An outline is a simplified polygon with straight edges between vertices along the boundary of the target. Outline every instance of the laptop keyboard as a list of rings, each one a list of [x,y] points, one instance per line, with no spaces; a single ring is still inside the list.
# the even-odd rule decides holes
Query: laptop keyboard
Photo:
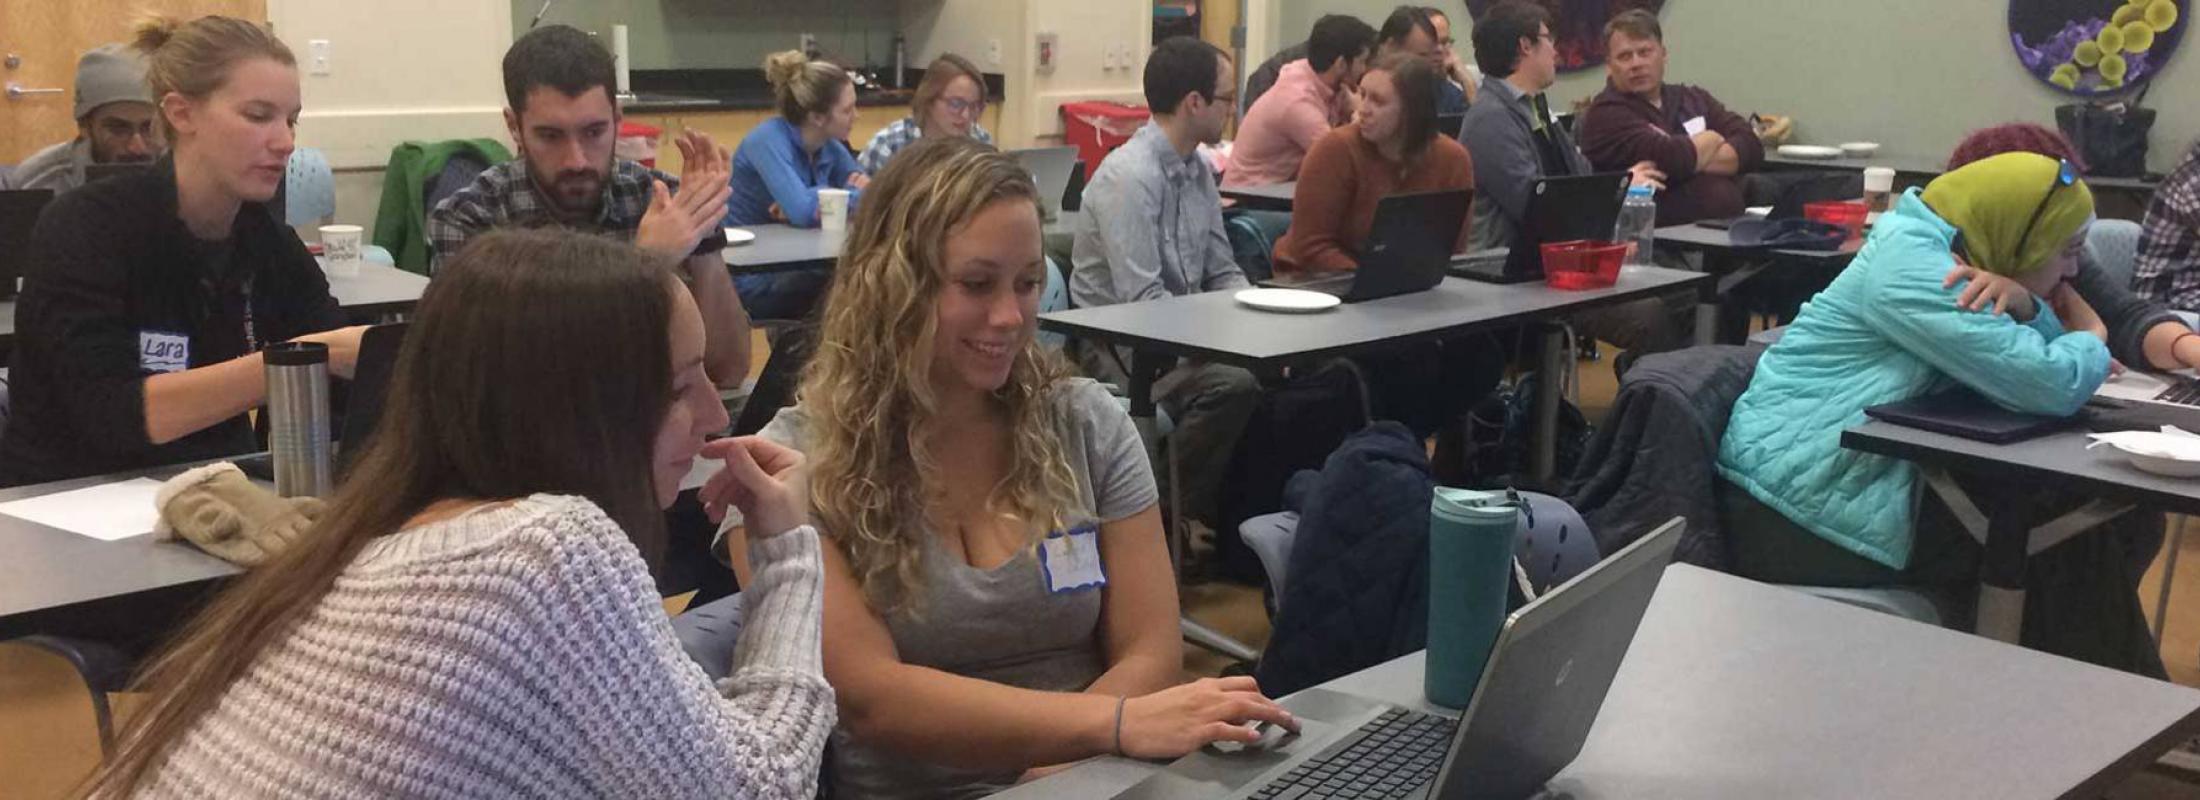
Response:
[[[2200,406],[2200,379],[2183,376],[2166,376],[2171,384],[2155,397],[2156,401],[2183,405]]]
[[[1290,772],[1251,795],[1256,800],[1315,800],[1319,798],[1402,798],[1432,780],[1438,772],[1458,724],[1450,718],[1393,708],[1357,730],[1343,747],[1294,767]]]

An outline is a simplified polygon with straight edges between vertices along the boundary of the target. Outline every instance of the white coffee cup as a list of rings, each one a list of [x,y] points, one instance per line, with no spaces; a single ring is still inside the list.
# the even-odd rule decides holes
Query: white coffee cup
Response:
[[[1881,167],[1871,167],[1863,170],[1863,187],[1866,192],[1892,192],[1896,172],[1893,168]]]
[[[819,221],[821,230],[837,231],[845,229],[847,225],[849,200],[851,194],[848,190],[825,188],[818,190]]]
[[[336,224],[319,226],[319,232],[322,244],[326,271],[331,277],[348,278],[357,277],[361,271],[363,260],[363,228],[357,225]]]

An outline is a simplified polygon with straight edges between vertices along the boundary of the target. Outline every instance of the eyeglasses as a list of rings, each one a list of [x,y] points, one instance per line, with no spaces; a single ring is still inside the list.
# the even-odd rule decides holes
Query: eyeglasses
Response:
[[[2076,166],[2068,160],[2060,160],[2058,170],[2053,184],[2042,198],[2027,222],[2018,242],[2014,253],[2021,254],[2025,251],[2026,244],[2038,221],[2044,213],[2050,202],[2063,187],[2074,185],[2078,179],[2078,172]]]
[[[939,100],[949,112],[960,115],[969,115],[974,116],[982,113],[986,105],[985,100],[971,101],[958,98],[943,97]]]

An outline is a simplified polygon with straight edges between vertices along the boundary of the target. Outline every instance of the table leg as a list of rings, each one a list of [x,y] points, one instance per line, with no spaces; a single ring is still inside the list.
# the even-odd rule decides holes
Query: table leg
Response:
[[[2010,492],[1999,498],[1988,519],[1987,534],[1981,566],[1975,634],[2013,644],[2020,642],[2026,593],[2025,578],[2034,509],[2032,501],[2020,492]]]
[[[1150,443],[1157,449],[1149,453],[1150,458],[1161,455],[1159,449],[1166,446],[1161,440],[1157,426],[1157,406],[1152,396],[1154,383],[1167,361],[1164,357],[1146,350],[1134,350],[1128,378],[1129,414],[1142,441]],[[1168,529],[1165,538],[1169,547],[1172,567],[1181,574],[1183,552],[1180,527],[1173,518],[1179,514],[1180,506],[1172,506],[1169,510],[1170,518],[1163,520]],[[1177,477],[1171,472],[1170,479],[1173,484]]]
[[[1703,253],[1702,262],[1705,271],[1715,277],[1700,285],[1695,324],[1695,345],[1707,345],[1717,343],[1717,334],[1720,328],[1722,308],[1718,279],[1730,271],[1731,261],[1721,253],[1708,251]]]
[[[1530,477],[1537,488],[1555,488],[1557,419],[1562,382],[1561,375],[1570,365],[1566,363],[1564,346],[1567,333],[1563,325],[1545,323],[1542,327],[1540,360],[1537,372],[1531,432]]]

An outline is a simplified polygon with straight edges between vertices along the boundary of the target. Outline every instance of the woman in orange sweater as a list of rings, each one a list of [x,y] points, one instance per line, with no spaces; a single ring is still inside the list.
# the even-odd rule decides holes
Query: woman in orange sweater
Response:
[[[1276,244],[1277,271],[1289,274],[1356,270],[1359,248],[1370,231],[1378,202],[1389,195],[1447,189],[1472,189],[1474,165],[1466,149],[1453,137],[1436,130],[1436,82],[1442,80],[1429,60],[1402,53],[1381,60],[1365,74],[1360,84],[1361,100],[1353,122],[1323,135],[1308,153],[1299,172],[1290,231]],[[1462,252],[1468,239],[1469,225],[1462,223],[1458,243]]]
[[[1360,103],[1353,123],[1337,128],[1316,141],[1300,168],[1290,230],[1276,245],[1277,272],[1286,275],[1356,270],[1361,246],[1371,230],[1378,202],[1392,194],[1473,187],[1473,167],[1469,154],[1455,138],[1436,129],[1437,82],[1442,79],[1431,61],[1407,54],[1398,54],[1379,60],[1360,81]],[[1438,479],[1454,486],[1467,477],[1459,460],[1460,423],[1471,406],[1488,394],[1502,376],[1507,348],[1487,333],[1356,359],[1368,383],[1374,417],[1400,421],[1422,437],[1441,432],[1433,465]],[[1468,221],[1463,220],[1455,250],[1463,251],[1469,239]]]

